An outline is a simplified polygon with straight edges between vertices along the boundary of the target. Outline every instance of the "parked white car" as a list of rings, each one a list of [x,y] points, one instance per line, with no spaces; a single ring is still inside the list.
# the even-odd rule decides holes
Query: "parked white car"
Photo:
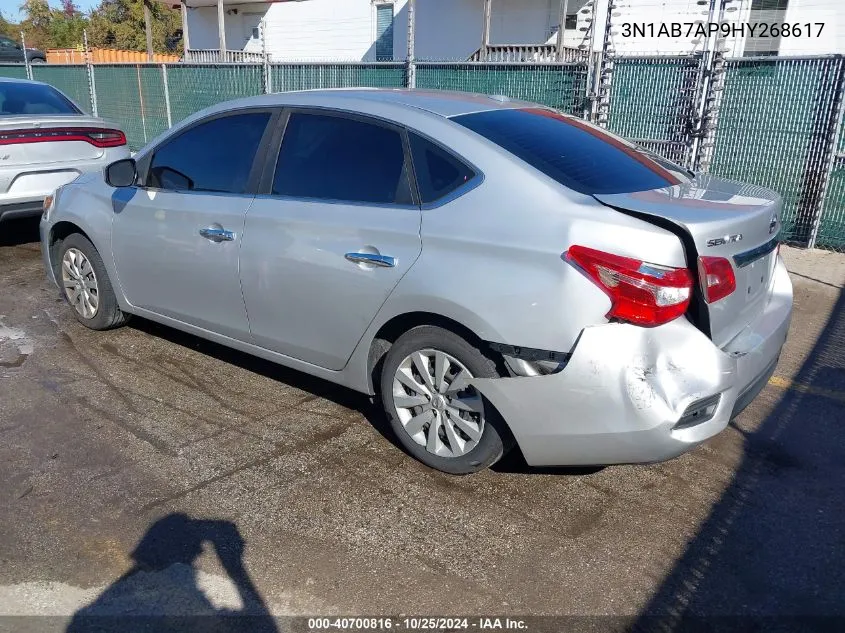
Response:
[[[59,187],[73,180],[84,172],[99,171],[112,162],[130,156],[125,133],[99,118],[86,115],[66,96],[54,87],[43,83],[25,80],[0,78],[0,221],[17,217],[36,216],[41,214],[45,197]]]

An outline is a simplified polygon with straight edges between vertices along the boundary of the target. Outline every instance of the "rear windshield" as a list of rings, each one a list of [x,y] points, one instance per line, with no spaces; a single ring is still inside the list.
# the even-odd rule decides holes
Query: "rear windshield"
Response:
[[[0,82],[0,115],[34,115],[67,114],[80,114],[79,110],[65,97],[51,86],[39,84],[4,82]]]
[[[537,108],[496,110],[458,116],[452,120],[480,134],[570,189],[589,195],[633,192],[671,186],[688,179],[686,172],[681,168],[597,127],[576,118],[559,114],[555,111]]]

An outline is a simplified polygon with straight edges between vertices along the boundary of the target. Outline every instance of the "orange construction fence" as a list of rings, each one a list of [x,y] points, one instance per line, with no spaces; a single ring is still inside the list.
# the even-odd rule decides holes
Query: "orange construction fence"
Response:
[[[90,63],[143,63],[148,61],[147,53],[143,51],[136,51],[93,48],[90,52]],[[48,49],[47,54],[47,64],[79,64],[86,63],[86,56],[84,50],[78,49]],[[157,63],[178,62],[180,57],[174,54],[163,54],[155,53],[152,61]]]

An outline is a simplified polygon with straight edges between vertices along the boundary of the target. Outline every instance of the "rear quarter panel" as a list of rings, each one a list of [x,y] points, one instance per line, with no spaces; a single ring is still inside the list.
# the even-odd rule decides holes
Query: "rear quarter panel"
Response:
[[[574,243],[669,266],[687,266],[681,243],[673,234],[605,207],[589,196],[570,191],[479,136],[439,116],[437,122],[421,116],[409,125],[466,158],[483,176],[482,184],[443,206],[424,208],[421,231],[423,247],[420,257],[389,298],[378,316],[376,325],[404,312],[420,310],[441,314],[462,323],[486,341],[563,352],[570,351],[583,327],[604,323],[611,302],[602,291],[564,258],[564,252]]]

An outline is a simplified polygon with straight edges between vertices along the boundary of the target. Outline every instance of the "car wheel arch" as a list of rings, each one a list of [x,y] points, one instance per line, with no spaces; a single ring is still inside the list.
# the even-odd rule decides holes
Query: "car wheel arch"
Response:
[[[495,362],[500,371],[505,372],[504,361],[500,354],[492,350],[487,342],[469,327],[453,318],[430,312],[422,311],[413,311],[395,315],[382,324],[370,341],[367,363],[367,376],[369,384],[370,393],[377,393],[382,365],[388,351],[394,342],[404,333],[416,327],[427,325],[440,327],[456,334],[481,350]]]
[[[61,247],[62,242],[68,237],[73,234],[79,234],[83,236],[93,244],[91,237],[83,228],[73,222],[63,220],[55,223],[51,228],[49,235],[49,251],[50,263],[53,269],[54,273],[58,270],[58,251]]]

